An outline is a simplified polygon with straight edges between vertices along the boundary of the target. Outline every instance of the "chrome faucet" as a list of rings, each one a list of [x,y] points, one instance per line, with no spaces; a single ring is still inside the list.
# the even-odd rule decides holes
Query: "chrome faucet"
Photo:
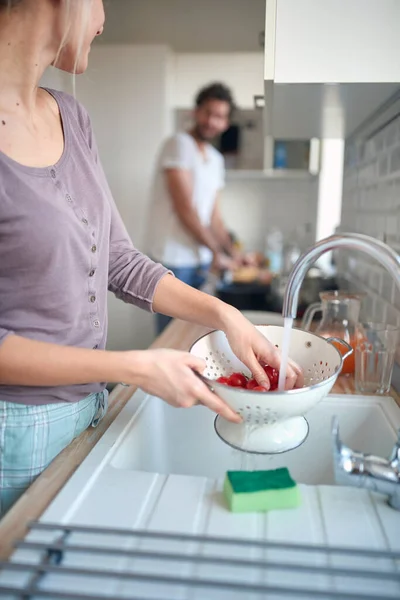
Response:
[[[387,495],[389,505],[393,508],[400,511],[400,428],[398,434],[398,439],[391,454],[387,459],[354,451],[344,445],[340,439],[338,418],[333,416],[332,427],[334,462],[334,470],[336,482],[342,485],[358,487],[367,489]]]
[[[400,435],[391,455],[388,459],[363,454],[352,450],[343,445],[339,437],[338,422],[335,418],[332,428],[334,440],[334,470],[337,483],[352,486],[363,487],[388,495],[389,505],[400,511]],[[299,291],[306,274],[313,264],[325,253],[340,248],[364,252],[379,262],[393,277],[400,290],[400,257],[386,244],[376,239],[360,234],[353,234],[345,233],[335,235],[320,241],[298,259],[289,277],[285,293],[283,309],[283,316],[296,319],[297,313]]]
[[[378,240],[362,234],[354,234],[344,233],[331,236],[319,242],[300,257],[294,266],[287,283],[284,300],[283,309],[283,317],[297,318],[298,297],[300,289],[306,274],[313,264],[325,253],[340,248],[364,252],[380,262],[393,277],[400,289],[400,257],[388,246],[384,243]]]

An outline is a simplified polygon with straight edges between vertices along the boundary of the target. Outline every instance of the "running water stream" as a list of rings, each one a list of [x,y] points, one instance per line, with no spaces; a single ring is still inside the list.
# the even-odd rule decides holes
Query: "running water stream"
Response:
[[[291,335],[293,323],[293,318],[289,317],[285,317],[281,352],[281,364],[279,377],[278,388],[279,391],[284,391],[285,387],[286,377],[289,354]]]

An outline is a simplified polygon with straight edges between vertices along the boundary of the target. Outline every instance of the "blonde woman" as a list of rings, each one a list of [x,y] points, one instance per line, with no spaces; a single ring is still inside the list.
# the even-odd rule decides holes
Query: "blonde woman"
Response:
[[[84,108],[70,95],[39,88],[39,81],[49,64],[71,73],[83,73],[87,67],[91,42],[102,32],[105,19],[102,0],[0,0],[0,515],[4,514],[54,457],[89,425],[96,425],[106,410],[105,382],[125,382],[138,386],[177,407],[189,407],[199,402],[233,422],[239,418],[221,400],[210,392],[193,373],[204,368],[204,362],[185,353],[166,350],[105,352],[107,329],[107,289],[126,302],[160,313],[223,330],[235,352],[255,373],[260,384],[268,388],[269,383],[259,361],[279,367],[279,357],[274,349],[240,313],[217,300],[190,288],[136,250],[130,241],[108,187],[101,165],[89,117]],[[289,368],[287,386],[299,385],[300,376],[297,367]]]

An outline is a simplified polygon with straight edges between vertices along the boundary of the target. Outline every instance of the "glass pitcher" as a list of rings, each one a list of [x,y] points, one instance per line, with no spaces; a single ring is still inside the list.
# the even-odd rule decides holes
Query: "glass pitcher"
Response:
[[[341,291],[328,291],[319,293],[321,302],[310,305],[305,312],[302,322],[302,329],[309,331],[315,314],[320,311],[322,312],[322,318],[315,332],[322,337],[337,337],[345,341],[352,346],[353,350],[352,354],[344,360],[342,374],[353,374],[355,370],[355,350],[357,341],[361,334],[361,327],[359,324],[359,317],[362,299],[365,294],[354,294]],[[337,345],[337,349],[342,353],[344,352],[343,348]]]

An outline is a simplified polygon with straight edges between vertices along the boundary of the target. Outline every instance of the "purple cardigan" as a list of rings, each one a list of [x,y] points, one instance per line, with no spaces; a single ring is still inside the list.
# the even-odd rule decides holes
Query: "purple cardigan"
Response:
[[[151,311],[153,298],[157,284],[167,271],[134,248],[115,205],[101,165],[88,114],[76,100],[67,94],[48,90],[58,103],[64,131],[64,152],[58,163],[47,168],[34,168],[21,165],[0,152],[0,344],[11,334],[67,346],[98,349],[105,349],[107,333],[107,289],[126,302]],[[35,387],[0,386],[0,401],[8,401],[30,405],[78,401],[91,393],[102,391],[105,383],[41,388]]]

